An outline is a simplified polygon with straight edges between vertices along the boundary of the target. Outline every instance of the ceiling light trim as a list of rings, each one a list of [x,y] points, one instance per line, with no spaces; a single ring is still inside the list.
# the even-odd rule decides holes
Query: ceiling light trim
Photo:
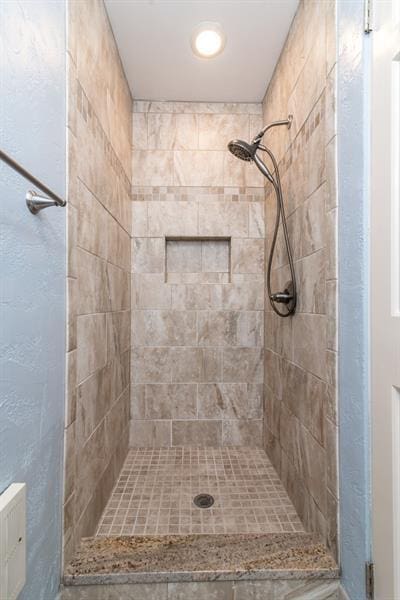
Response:
[[[191,45],[193,53],[199,58],[208,60],[214,58],[222,53],[226,44],[226,35],[221,26],[218,22],[205,21],[200,23],[193,31],[191,37]]]

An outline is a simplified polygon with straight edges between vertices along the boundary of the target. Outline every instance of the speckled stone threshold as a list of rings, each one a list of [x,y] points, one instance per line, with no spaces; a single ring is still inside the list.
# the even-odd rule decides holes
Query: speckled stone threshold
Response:
[[[297,534],[234,534],[151,536],[87,538],[83,540],[77,553],[67,568],[64,578],[64,585],[124,584],[135,583],[177,582],[256,579],[335,579],[339,575],[337,565],[325,547],[312,534],[301,533]]]

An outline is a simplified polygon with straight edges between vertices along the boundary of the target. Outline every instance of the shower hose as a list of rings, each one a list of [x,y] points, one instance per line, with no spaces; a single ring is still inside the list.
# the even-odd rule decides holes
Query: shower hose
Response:
[[[259,145],[259,148],[268,154],[273,164],[275,176],[270,179],[275,191],[277,206],[274,230],[267,266],[267,291],[271,306],[275,313],[281,317],[287,317],[294,314],[296,309],[297,293],[295,272],[292,252],[288,232],[278,165],[272,152],[265,145]],[[283,293],[273,294],[271,290],[271,274],[273,259],[275,251],[280,222],[281,218],[287,256],[290,270],[291,281],[286,287]],[[276,305],[278,303],[287,306],[285,311],[280,310]]]

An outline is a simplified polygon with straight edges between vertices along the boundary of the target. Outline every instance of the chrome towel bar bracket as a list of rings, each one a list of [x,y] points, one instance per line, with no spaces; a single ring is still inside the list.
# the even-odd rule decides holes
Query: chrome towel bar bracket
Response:
[[[27,207],[32,214],[36,214],[45,208],[53,206],[58,206],[62,207],[66,206],[66,201],[60,197],[30,173],[16,161],[9,156],[4,151],[0,150],[0,159],[42,191],[47,196],[42,196],[31,190],[27,192],[26,197],[25,196]]]
[[[42,196],[31,190],[26,193],[26,204],[29,210],[33,214],[37,214],[42,210],[49,207],[54,206],[61,206],[54,200],[52,200],[47,197]]]

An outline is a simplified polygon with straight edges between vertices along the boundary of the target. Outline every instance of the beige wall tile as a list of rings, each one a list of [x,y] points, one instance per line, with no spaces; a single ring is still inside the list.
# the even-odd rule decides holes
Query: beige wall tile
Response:
[[[218,581],[220,582],[206,582],[174,583],[168,584],[168,598],[172,600],[232,600],[232,582],[229,581],[225,582]]]
[[[108,261],[125,270],[130,271],[131,261],[131,242],[130,235],[109,215],[106,225],[108,233],[108,251],[107,255]]]
[[[77,371],[77,350],[72,351],[67,353],[66,358],[66,375],[67,379],[65,409],[65,426],[67,427],[76,419],[76,393]]]
[[[202,348],[200,356],[200,381],[205,382],[217,382],[222,381],[222,363],[223,353],[221,348]]]
[[[166,420],[156,421],[145,420],[145,421],[134,420],[130,422],[130,432],[129,443],[130,447],[148,447],[157,446],[155,447],[171,446],[171,422]]]
[[[132,348],[132,356],[131,375],[133,383],[171,383],[171,361],[169,348],[145,348],[147,347],[137,348]]]
[[[134,239],[132,243],[132,306],[135,311],[132,322],[132,411],[136,411],[134,420],[146,418],[157,423],[160,419],[185,421],[198,420],[197,409],[189,415],[173,414],[171,395],[186,397],[186,391],[190,390],[197,403],[197,384],[202,383],[218,383],[223,379],[223,346],[229,348],[237,344],[252,346],[261,342],[262,313],[239,313],[263,308],[263,268],[255,273],[235,273],[231,284],[229,238],[251,236],[262,242],[264,234],[263,208],[260,191],[265,182],[256,169],[242,170],[243,165],[238,160],[233,160],[231,172],[224,172],[224,156],[228,155],[226,145],[231,137],[248,137],[250,120],[255,128],[260,128],[261,114],[259,105],[214,104],[171,102],[134,102],[134,110],[147,117],[148,143],[148,174],[158,153],[174,153],[175,177],[173,189],[156,178],[143,179],[134,195],[136,207],[132,210]],[[253,384],[252,371],[259,377],[257,359],[246,355],[238,381],[252,406],[254,391],[245,384]],[[159,394],[145,414],[145,384]],[[197,239],[167,241],[168,252],[165,256],[165,237]],[[226,238],[219,240],[200,240],[204,237]],[[221,424],[218,423],[218,439],[221,444]],[[146,160],[144,151],[136,165]],[[227,182],[232,184],[230,189],[223,189]],[[162,397],[161,389],[168,396],[168,400]],[[250,185],[255,187],[254,194],[248,189]],[[146,236],[155,242],[145,242]],[[137,118],[143,127],[144,119]],[[150,186],[163,186],[153,190]]]
[[[130,243],[131,217],[131,151],[132,123],[131,98],[104,5],[91,0],[85,3],[71,2],[68,8],[69,87],[68,94],[68,122],[71,128],[68,137],[68,246],[68,274],[77,278],[72,280],[73,300],[68,303],[69,343],[78,349],[69,355],[70,365],[68,380],[68,420],[73,418],[75,399],[74,444],[68,444],[65,454],[66,464],[74,464],[74,478],[69,477],[65,489],[65,501],[69,495],[74,500],[65,504],[65,517],[69,521],[67,537],[64,541],[65,559],[71,556],[82,535],[92,535],[127,449],[128,432],[127,425],[128,417],[127,406],[129,378]],[[104,311],[127,310],[124,314],[106,315]],[[74,515],[68,513],[74,505]]]
[[[146,419],[189,419],[196,418],[197,412],[197,386],[194,384],[147,384],[145,387],[145,415]]]
[[[237,345],[244,347],[248,346],[251,347],[263,347],[264,343],[264,316],[262,311],[240,311],[237,323]]]
[[[145,384],[133,384],[131,386],[130,409],[130,419],[145,419]]]
[[[299,314],[293,324],[293,335],[294,361],[300,366],[321,378],[326,379],[326,316],[320,315]]]
[[[262,443],[262,430],[263,426],[262,419],[257,420],[224,420],[222,423],[222,444],[228,446],[256,446],[261,447]]]
[[[130,337],[131,315],[130,309],[125,311],[115,312],[107,314],[107,360],[120,355],[130,348]]]
[[[233,239],[231,249],[232,255],[232,272],[237,273],[262,273],[264,270],[264,239]]]
[[[152,113],[148,113],[148,145],[149,149],[173,150],[196,150],[198,147],[198,133],[197,116],[192,114]]]
[[[221,441],[222,429],[220,421],[172,421],[172,446],[221,446]]]
[[[106,363],[107,348],[106,343],[106,314],[94,314],[92,315],[83,315],[78,317],[77,322],[77,378],[78,382],[82,381],[97,369],[103,367]]]
[[[198,116],[199,132],[199,149],[204,150],[226,150],[228,142],[233,139],[249,139],[249,115],[209,114],[202,114]]]
[[[62,588],[60,600],[92,600],[96,597],[96,600],[167,600],[167,583],[152,583],[150,584],[134,584],[110,585],[106,584],[85,586],[73,586]]]
[[[254,163],[246,162],[240,160],[228,152],[225,152],[223,156],[223,185],[228,186],[238,186],[261,187],[265,184],[265,178],[257,168]]]
[[[263,383],[263,354],[262,349],[256,348],[223,348],[223,381],[227,383],[241,382],[258,383]]]
[[[198,341],[200,346],[233,346],[237,345],[237,333],[239,313],[234,311],[200,311],[198,314]]]
[[[133,201],[132,204],[132,228],[131,233],[132,237],[146,237],[148,232],[147,209],[147,202],[137,202]]]
[[[201,267],[203,272],[230,272],[230,245],[229,240],[210,240],[202,242],[202,263]]]
[[[198,386],[198,410],[200,418],[209,419],[262,419],[263,395],[263,389],[262,384],[232,384],[214,383],[212,384],[202,384]]]
[[[80,199],[79,206],[79,215],[77,231],[77,244],[82,248],[102,258],[107,258],[108,250],[108,232],[107,223],[108,225],[107,213],[104,208],[81,182],[79,188]]]
[[[264,238],[265,234],[264,208],[264,203],[259,202],[249,203],[249,237],[258,238]]]
[[[220,186],[224,185],[223,163],[224,152],[220,151],[180,151],[178,150],[174,152],[174,185],[187,186]]]
[[[164,236],[194,236],[198,235],[198,206],[197,202],[175,202],[155,201],[148,204],[148,234],[153,237]]]
[[[199,234],[203,236],[228,237],[248,237],[248,208],[246,203],[235,203],[222,201],[220,202],[210,202],[205,204],[199,203]]]
[[[177,284],[169,286],[172,292],[172,308],[180,310],[194,310],[199,309],[201,310],[222,308],[222,289],[226,286],[217,285]]]
[[[156,238],[132,238],[132,273],[164,273],[165,267],[165,242],[163,238],[160,237]]]
[[[298,287],[299,291],[298,296],[298,312],[317,313],[324,314],[326,310],[325,270],[326,268],[326,249],[322,249],[296,262],[296,271]]]
[[[172,305],[172,286],[165,283],[165,278],[164,273],[137,273],[132,276],[132,308],[149,309],[167,309],[171,308],[183,310],[190,307]]]
[[[107,273],[108,291],[110,302],[110,307],[112,311],[129,310],[131,302],[130,295],[130,273],[119,268],[107,262],[107,268],[106,266]]]
[[[132,117],[132,146],[134,150],[146,150],[148,147],[148,137],[147,122],[148,118],[147,114],[141,113],[133,112]]]
[[[196,317],[196,313],[192,311],[141,310],[134,312],[132,326],[133,344],[140,346],[180,346],[195,345],[197,342]]]
[[[148,186],[152,185],[161,186],[169,186],[174,184],[174,157],[173,152],[169,151],[155,150],[134,150],[132,160],[132,185],[137,186]]]
[[[200,348],[187,347],[176,347],[171,350],[171,374],[173,382],[186,383],[198,382],[200,379],[201,366],[202,352]]]
[[[184,241],[174,240],[167,241],[166,248],[166,264],[167,272],[185,272],[194,273],[201,272],[202,268],[202,246],[201,242],[188,240]]]

